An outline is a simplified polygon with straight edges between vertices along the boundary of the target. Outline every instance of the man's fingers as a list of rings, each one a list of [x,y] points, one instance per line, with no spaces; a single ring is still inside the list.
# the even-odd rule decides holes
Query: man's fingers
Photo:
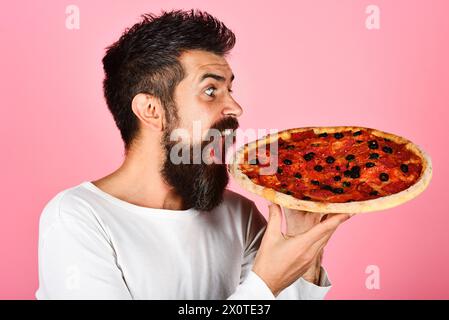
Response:
[[[303,233],[309,230],[313,226],[320,222],[321,219],[324,214],[322,213],[318,213],[299,210],[295,210],[283,207],[283,209],[286,220],[287,232],[294,234],[298,234]]]
[[[340,224],[348,219],[352,215],[348,215],[348,217],[339,218],[341,222],[333,224],[332,226],[321,234],[321,238],[319,238],[316,242],[312,243],[309,249],[312,253],[315,256],[322,252],[324,248],[325,247],[332,236],[337,229],[337,228]]]
[[[286,207],[283,207],[283,208],[285,215],[298,215],[305,216],[309,213],[307,211],[291,209]]]
[[[323,221],[313,227],[308,231],[304,235],[308,238],[310,245],[312,245],[321,239],[329,233],[331,234],[339,225],[350,218],[350,214],[333,214],[327,218]]]
[[[337,229],[336,227],[335,229],[334,229],[327,233],[320,239],[314,243],[312,245],[310,249],[315,254],[323,250],[334,233]]]
[[[282,214],[282,212],[280,206],[276,204],[272,203],[268,205],[269,211],[269,215],[267,227],[266,232],[270,234],[274,234],[281,235]]]

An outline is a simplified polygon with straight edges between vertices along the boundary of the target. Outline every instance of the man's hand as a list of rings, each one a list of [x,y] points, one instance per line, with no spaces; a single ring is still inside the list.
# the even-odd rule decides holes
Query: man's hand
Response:
[[[252,270],[262,279],[276,296],[283,290],[309,271],[313,264],[316,264],[322,253],[322,250],[333,233],[339,225],[351,216],[348,214],[334,214],[321,222],[315,220],[308,216],[305,216],[312,225],[306,232],[306,225],[300,226],[300,219],[295,216],[289,220],[290,227],[289,234],[285,235],[281,233],[282,212],[280,206],[275,204],[269,204],[269,216],[267,228],[256,256]],[[298,231],[300,234],[293,234]]]
[[[328,215],[326,214],[309,212],[305,211],[297,210],[286,208],[282,208],[283,210],[286,221],[286,237],[294,236],[298,235],[310,230],[314,226],[318,224],[326,219]],[[324,249],[323,248],[316,258],[312,263],[311,267],[301,276],[306,280],[317,285],[318,285],[320,277],[321,263]]]

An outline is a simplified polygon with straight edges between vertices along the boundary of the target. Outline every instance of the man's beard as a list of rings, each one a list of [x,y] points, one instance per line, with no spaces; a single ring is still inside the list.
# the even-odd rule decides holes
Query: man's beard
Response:
[[[209,211],[219,205],[223,200],[224,191],[229,181],[229,175],[225,163],[204,163],[202,157],[198,163],[191,160],[199,154],[194,154],[193,150],[201,150],[200,155],[205,148],[211,142],[207,141],[201,142],[201,147],[195,147],[191,145],[189,148],[191,162],[175,164],[170,160],[170,150],[179,142],[170,141],[171,128],[167,128],[164,133],[162,140],[162,145],[165,151],[165,158],[161,172],[162,176],[165,180],[181,198],[183,203],[183,207],[205,211]],[[237,129],[239,126],[237,119],[229,116],[217,122],[210,129],[216,129],[221,132],[226,129]],[[223,149],[222,159],[224,159],[225,150]]]

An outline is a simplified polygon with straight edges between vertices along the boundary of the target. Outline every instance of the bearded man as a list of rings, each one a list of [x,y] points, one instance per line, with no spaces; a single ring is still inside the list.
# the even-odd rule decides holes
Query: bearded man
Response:
[[[336,228],[350,216],[338,213],[326,219],[317,214],[284,209],[287,226],[286,234],[281,233],[282,208],[270,203],[268,223],[252,201],[226,188],[229,178],[225,163],[203,161],[186,163],[177,161],[173,149],[181,143],[194,159],[196,150],[204,151],[206,144],[203,138],[213,130],[220,132],[237,129],[242,108],[232,96],[233,71],[225,58],[235,44],[235,34],[221,22],[206,12],[175,10],[158,15],[146,14],[141,21],[125,31],[118,41],[108,48],[103,59],[105,99],[123,139],[125,150],[125,160],[117,170],[100,179],[88,181],[60,192],[49,201],[41,214],[39,232],[39,287],[36,293],[37,299],[323,299],[331,285],[321,264],[323,249]],[[173,141],[172,134],[181,129],[189,134],[190,141]],[[194,122],[201,123],[201,134],[197,139],[193,133]],[[225,158],[210,151],[205,158]]]

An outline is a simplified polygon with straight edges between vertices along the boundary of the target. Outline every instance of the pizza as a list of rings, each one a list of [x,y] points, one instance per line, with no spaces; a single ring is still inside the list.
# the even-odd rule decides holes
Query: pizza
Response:
[[[300,210],[323,213],[358,213],[382,210],[396,206],[414,198],[426,188],[431,180],[432,170],[431,159],[419,146],[404,138],[393,134],[370,128],[344,126],[342,127],[311,127],[290,129],[268,135],[260,139],[244,145],[236,151],[228,168],[233,178],[244,188],[284,207]]]

